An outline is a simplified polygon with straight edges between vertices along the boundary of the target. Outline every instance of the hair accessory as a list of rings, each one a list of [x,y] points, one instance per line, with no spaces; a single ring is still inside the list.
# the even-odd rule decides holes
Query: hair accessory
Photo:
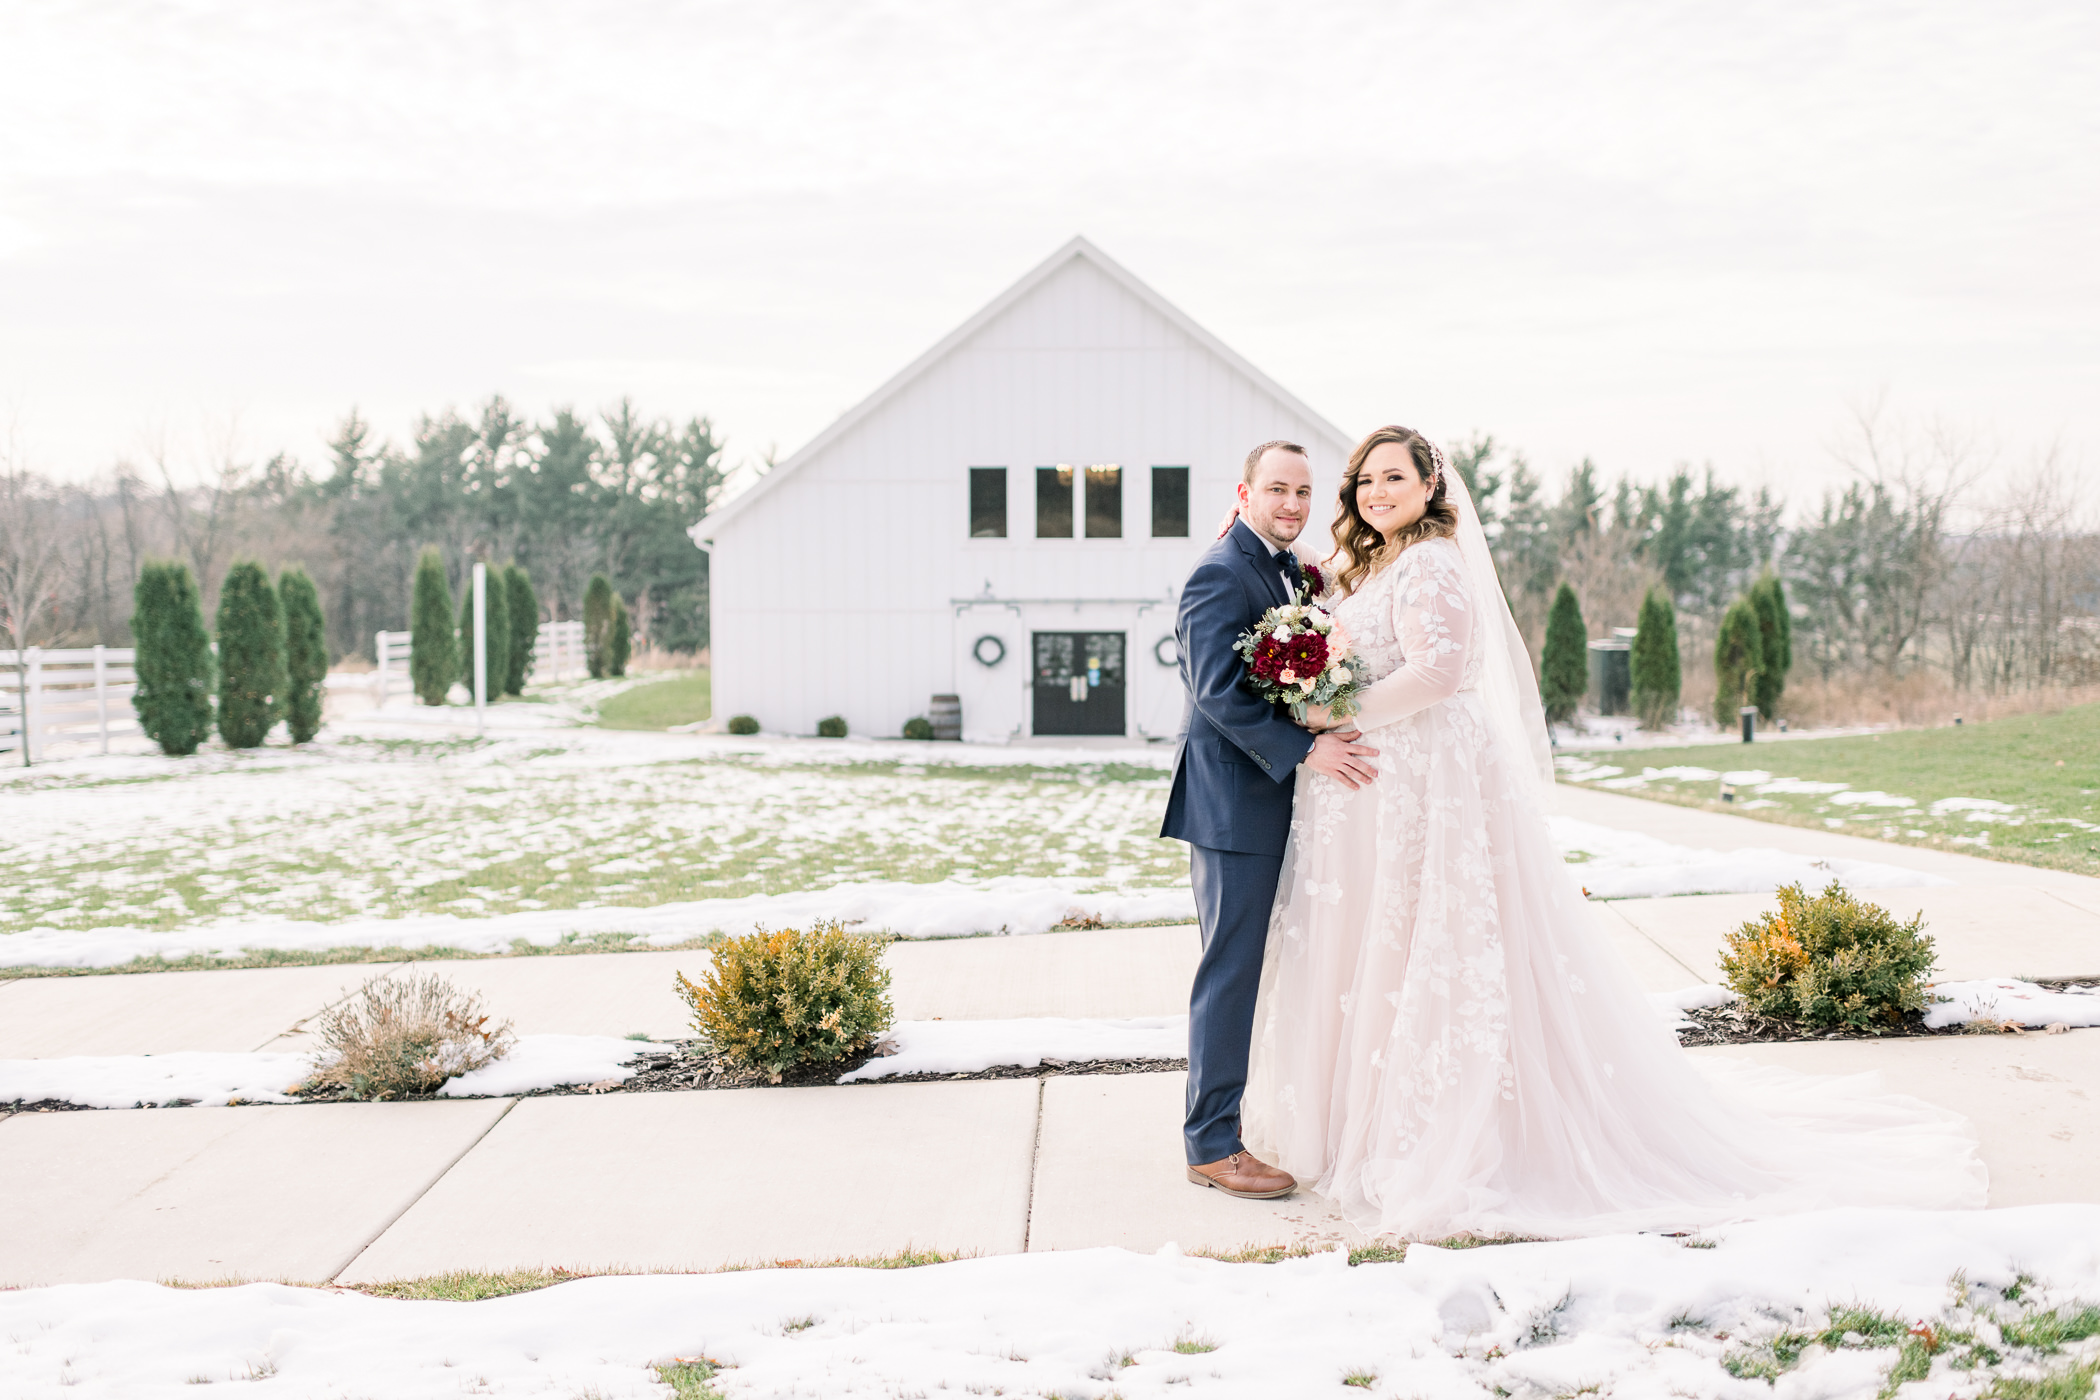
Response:
[[[1428,445],[1432,458],[1432,468],[1436,479],[1431,482],[1432,487],[1446,476],[1447,469],[1447,462],[1443,451],[1439,445],[1425,437],[1424,440]]]

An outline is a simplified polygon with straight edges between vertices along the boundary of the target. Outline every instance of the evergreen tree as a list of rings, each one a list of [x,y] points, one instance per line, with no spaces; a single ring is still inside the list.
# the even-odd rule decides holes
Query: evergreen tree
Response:
[[[1631,702],[1645,729],[1662,729],[1676,714],[1682,686],[1682,669],[1674,608],[1664,588],[1652,588],[1642,603],[1630,656]]]
[[[1745,596],[1732,603],[1723,617],[1716,640],[1714,658],[1716,682],[1715,716],[1722,729],[1732,728],[1738,723],[1740,706],[1754,703],[1754,686],[1764,667],[1762,639],[1756,606]]]
[[[1587,632],[1576,595],[1565,581],[1558,588],[1549,614],[1541,659],[1541,696],[1549,722],[1566,723],[1574,718],[1588,685]]]
[[[602,679],[608,674],[612,648],[613,616],[613,592],[606,576],[601,573],[592,576],[585,590],[583,608],[584,637],[588,672],[593,679]]]
[[[621,596],[615,593],[613,599],[613,618],[609,654],[609,673],[616,677],[623,677],[631,652],[632,636],[630,616]]]
[[[1768,569],[1750,591],[1749,597],[1757,612],[1764,665],[1753,687],[1753,700],[1766,720],[1775,719],[1791,662],[1791,622],[1782,582]]]
[[[216,621],[219,679],[218,732],[229,747],[238,749],[261,746],[284,705],[287,689],[285,630],[277,592],[260,563],[247,560],[234,562],[221,582]]]
[[[508,652],[509,644],[507,590],[500,569],[488,567],[485,576],[485,627],[487,635],[485,698],[493,701],[502,695],[509,668]],[[475,676],[475,639],[474,632],[472,570],[470,565],[462,588],[457,637],[458,681],[472,694]]]
[[[539,607],[527,570],[512,563],[503,570],[506,596],[507,614],[511,630],[511,646],[507,655],[508,665],[504,689],[508,694],[519,695],[534,664],[539,622]]]
[[[209,735],[212,727],[213,661],[196,583],[187,563],[148,560],[142,565],[135,588],[134,636],[136,684],[133,701],[143,732],[171,757],[192,754]]]
[[[418,700],[427,705],[443,705],[458,669],[450,589],[441,554],[434,546],[422,551],[414,577],[411,624],[411,678]]]
[[[323,692],[328,660],[324,617],[317,588],[303,568],[291,567],[282,572],[277,586],[284,620],[287,684],[284,711],[291,740],[295,745],[311,740],[322,724]]]

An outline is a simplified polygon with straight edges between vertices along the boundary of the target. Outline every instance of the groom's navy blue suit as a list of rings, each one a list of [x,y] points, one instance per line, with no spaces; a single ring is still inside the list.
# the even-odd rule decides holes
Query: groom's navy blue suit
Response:
[[[1239,521],[1198,562],[1181,594],[1176,631],[1181,674],[1189,699],[1162,835],[1189,842],[1193,885],[1203,946],[1191,993],[1185,1138],[1189,1163],[1205,1165],[1242,1150],[1238,1123],[1267,930],[1291,817],[1296,767],[1313,747],[1313,736],[1291,720],[1285,708],[1263,701],[1241,684],[1246,668],[1232,644],[1270,608],[1290,600],[1284,574],[1291,564]]]

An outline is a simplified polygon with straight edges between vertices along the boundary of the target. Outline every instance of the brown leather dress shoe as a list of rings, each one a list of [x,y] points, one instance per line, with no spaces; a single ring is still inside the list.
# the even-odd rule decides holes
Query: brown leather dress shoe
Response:
[[[1295,1190],[1297,1184],[1294,1177],[1278,1168],[1266,1164],[1244,1150],[1219,1161],[1187,1167],[1188,1180],[1193,1183],[1216,1188],[1231,1196],[1249,1199],[1267,1199],[1285,1196]]]

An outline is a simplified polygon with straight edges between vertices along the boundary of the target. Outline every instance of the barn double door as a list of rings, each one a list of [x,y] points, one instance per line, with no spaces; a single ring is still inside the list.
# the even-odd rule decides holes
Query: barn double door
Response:
[[[1033,634],[1033,734],[1038,735],[1124,735],[1126,731],[1125,633],[1037,632]]]

